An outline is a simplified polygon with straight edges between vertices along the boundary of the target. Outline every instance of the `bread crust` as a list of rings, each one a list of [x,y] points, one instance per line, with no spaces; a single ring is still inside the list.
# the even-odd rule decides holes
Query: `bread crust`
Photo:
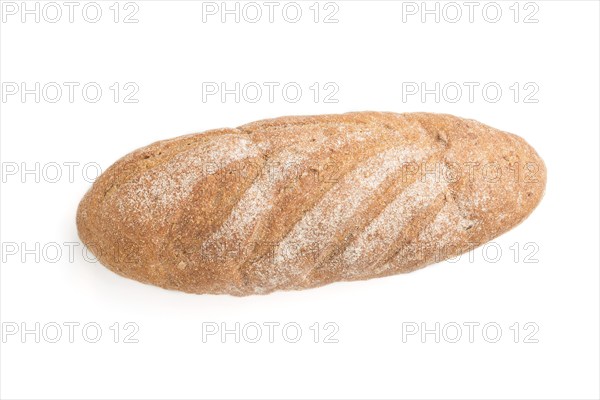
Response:
[[[82,199],[77,212],[77,225],[80,238],[106,268],[126,277],[165,288],[194,293],[229,294],[239,296],[315,287],[338,281],[360,280],[407,272],[460,254],[489,241],[522,222],[539,203],[545,190],[546,167],[533,148],[519,137],[470,120],[444,114],[357,112],[337,115],[283,117],[249,123],[238,128],[214,130],[153,143],[121,158],[101,175]]]

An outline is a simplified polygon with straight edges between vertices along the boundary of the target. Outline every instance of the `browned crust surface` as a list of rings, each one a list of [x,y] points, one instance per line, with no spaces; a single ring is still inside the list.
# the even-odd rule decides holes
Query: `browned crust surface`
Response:
[[[158,142],[132,152],[115,163],[99,177],[78,206],[77,223],[80,238],[106,267],[124,276],[166,288],[195,293],[245,295],[314,287],[342,280],[361,280],[411,271],[462,253],[494,238],[522,222],[542,199],[547,175],[543,161],[522,138],[473,121],[443,114],[359,112],[347,114],[276,118],[252,123],[233,129],[219,129]]]

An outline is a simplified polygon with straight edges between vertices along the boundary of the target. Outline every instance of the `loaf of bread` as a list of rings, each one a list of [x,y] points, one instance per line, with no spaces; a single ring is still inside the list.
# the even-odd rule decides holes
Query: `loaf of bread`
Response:
[[[523,221],[542,200],[547,173],[543,161],[523,139],[472,120],[442,114],[361,112],[345,114],[279,118],[251,123],[234,129],[219,129],[157,142],[132,152],[115,163],[100,176],[78,206],[77,223],[80,238],[105,266],[126,277],[165,288],[194,293],[229,294],[239,296],[315,287],[338,281],[362,280],[406,272],[461,254],[494,238]]]

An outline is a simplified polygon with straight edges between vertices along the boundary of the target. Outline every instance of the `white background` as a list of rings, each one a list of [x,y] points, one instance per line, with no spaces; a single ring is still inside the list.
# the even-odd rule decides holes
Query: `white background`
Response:
[[[0,395],[4,398],[286,398],[290,397],[515,398],[599,398],[599,261],[598,257],[599,57],[599,4],[594,1],[539,1],[527,7],[521,2],[516,23],[513,2],[498,2],[503,14],[498,23],[485,21],[480,3],[469,23],[468,8],[459,2],[463,19],[451,24],[455,11],[448,8],[437,24],[431,14],[423,24],[419,15],[403,14],[403,2],[337,1],[336,23],[322,23],[332,9],[320,4],[319,23],[314,23],[313,2],[301,2],[303,16],[297,24],[285,21],[277,7],[271,24],[265,14],[257,24],[211,16],[203,23],[203,2],[137,1],[136,24],[121,21],[132,9],[121,4],[118,24],[108,2],[99,2],[103,15],[97,24],[82,19],[82,1],[70,24],[65,5],[62,19],[55,23],[5,14],[1,29],[1,81],[21,84],[79,82],[72,104],[66,91],[57,103],[18,94],[3,99],[1,106],[2,222],[1,315],[3,329],[62,326],[62,339],[52,344],[53,329],[36,344],[35,335],[2,334]],[[410,274],[354,283],[340,283],[317,289],[242,298],[192,295],[164,290],[119,277],[97,263],[85,261],[80,243],[71,261],[65,243],[78,243],[75,221],[76,206],[90,184],[82,175],[82,166],[96,163],[104,169],[122,155],[156,140],[283,115],[321,114],[363,110],[444,112],[474,119],[524,137],[544,158],[549,173],[545,198],[529,219],[494,242],[503,251],[497,262],[486,261],[480,250],[456,263],[444,262]],[[203,102],[203,82],[280,83],[297,82],[304,95],[296,104],[282,98],[280,88],[271,103],[266,92],[258,103],[212,96]],[[278,322],[273,343],[269,343],[266,326],[258,343],[213,335],[202,341],[203,322],[227,325]],[[429,88],[449,83],[478,82],[473,102],[465,89],[462,99],[409,96],[403,100],[403,82],[426,82]],[[464,328],[457,344],[430,335],[401,337],[408,323],[424,324],[429,329],[455,322]],[[310,85],[337,84],[336,103],[316,102]],[[116,104],[110,85],[137,84],[136,103],[124,103],[122,91]],[[96,81],[104,90],[99,102],[91,103],[81,97],[82,85]],[[99,324],[103,334],[98,343],[87,343],[80,328],[90,322]],[[303,329],[298,343],[287,343],[280,327],[292,321]],[[480,87],[493,81],[504,91],[497,103],[483,98]],[[496,343],[488,342],[482,328],[485,323],[497,323],[503,335]],[[72,183],[65,166],[55,184],[51,165],[76,162]],[[124,323],[137,324],[136,343],[124,343]],[[336,343],[324,343],[326,322],[337,324]],[[36,162],[50,176],[21,175],[22,167],[33,169]],[[64,323],[79,322],[72,344]],[[525,103],[527,82],[540,89]],[[470,344],[467,322],[480,323]],[[121,335],[114,344],[113,323],[119,323]],[[321,336],[314,342],[313,323],[319,323]],[[535,10],[536,24],[522,21]],[[524,337],[538,326],[532,344]],[[515,103],[513,83],[521,88]],[[515,322],[521,332],[515,344]],[[60,257],[50,250],[63,249]]]

